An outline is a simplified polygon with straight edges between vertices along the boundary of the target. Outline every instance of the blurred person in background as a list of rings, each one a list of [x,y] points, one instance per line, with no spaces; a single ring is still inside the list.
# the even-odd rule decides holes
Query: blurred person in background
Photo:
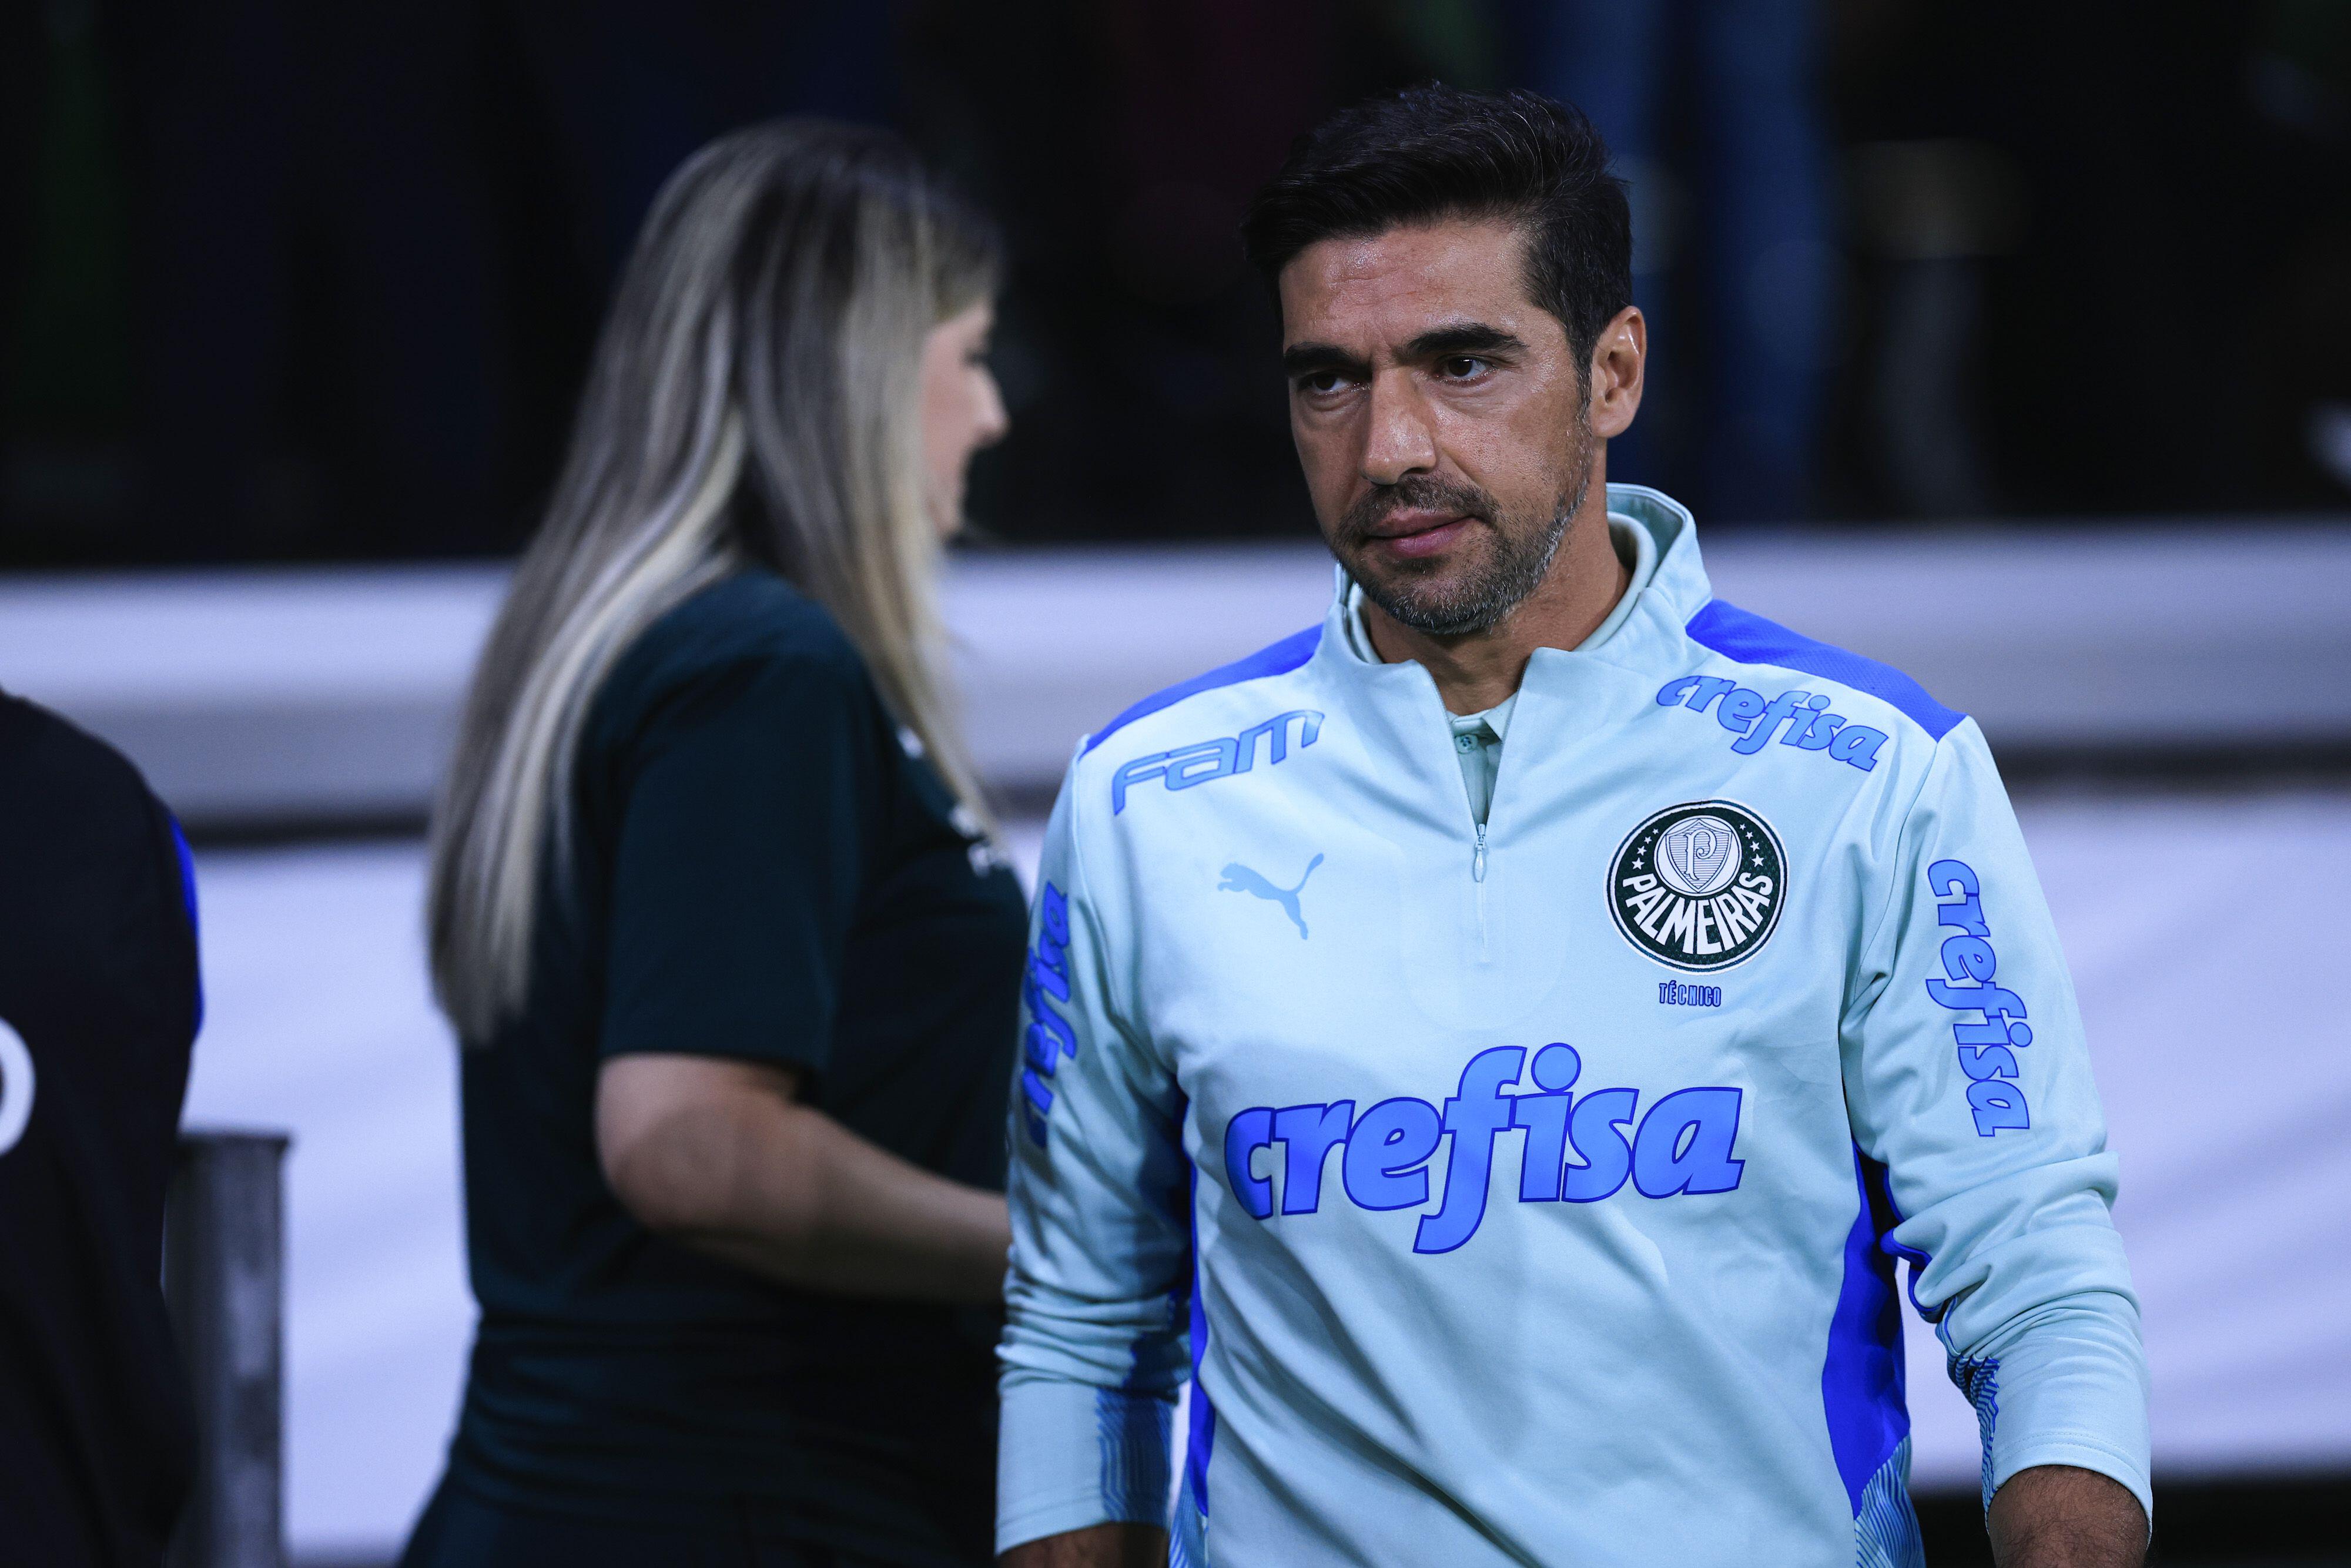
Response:
[[[1659,447],[1677,432],[1657,423],[1667,413],[1698,438],[1689,464],[1699,509],[1720,520],[1780,520],[1808,516],[1815,498],[1839,265],[1831,214],[1832,143],[1818,78],[1824,20],[1815,0],[1501,0],[1502,22],[1525,86],[1583,108],[1608,141],[1632,201],[1635,289],[1651,321],[1689,325],[1667,336],[1702,348],[1697,355],[1665,342],[1666,364],[1691,369],[1684,406],[1675,406],[1675,377],[1665,376],[1646,429],[1628,431],[1616,459],[1621,478],[1656,484],[1673,455]],[[1673,124],[1686,117],[1695,132],[1687,149],[1676,145]]]
[[[728,135],[686,162],[654,203],[603,331],[559,487],[485,649],[434,832],[430,922],[436,992],[460,1035],[470,1265],[482,1318],[446,1474],[410,1540],[405,1563],[968,1564],[987,1557],[994,1450],[992,1333],[1008,1244],[1001,1132],[1023,944],[1022,896],[995,847],[940,673],[935,559],[960,516],[967,460],[1007,425],[984,356],[999,265],[994,230],[884,131],[785,120]]]
[[[193,1420],[160,1283],[165,1195],[201,1006],[193,875],[175,822],[123,757],[43,708],[0,693],[0,1560],[50,1568],[152,1568],[161,1563],[193,1470]]]

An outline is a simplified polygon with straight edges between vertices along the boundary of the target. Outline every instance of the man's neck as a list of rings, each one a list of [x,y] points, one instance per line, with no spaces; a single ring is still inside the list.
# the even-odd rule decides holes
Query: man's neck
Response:
[[[1517,690],[1533,649],[1543,646],[1574,649],[1602,625],[1630,585],[1631,570],[1616,554],[1607,520],[1605,487],[1596,474],[1540,586],[1498,624],[1484,632],[1451,636],[1434,635],[1402,624],[1367,598],[1361,602],[1364,624],[1374,650],[1383,662],[1417,661],[1430,671],[1447,709],[1457,716],[1482,712],[1504,701]]]

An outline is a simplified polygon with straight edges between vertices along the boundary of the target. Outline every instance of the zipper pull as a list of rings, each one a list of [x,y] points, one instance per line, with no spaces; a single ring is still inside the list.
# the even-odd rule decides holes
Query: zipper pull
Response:
[[[1476,829],[1476,841],[1473,855],[1473,881],[1482,883],[1485,879],[1487,857],[1487,826],[1480,822]]]

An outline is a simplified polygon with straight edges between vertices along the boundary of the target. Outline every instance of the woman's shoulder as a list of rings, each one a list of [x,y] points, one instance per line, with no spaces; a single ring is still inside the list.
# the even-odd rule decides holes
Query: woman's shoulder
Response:
[[[682,699],[729,692],[747,693],[778,678],[804,694],[829,690],[862,702],[872,690],[864,663],[835,619],[825,608],[770,570],[747,567],[699,590],[658,617],[620,658],[598,699],[601,725],[629,728]]]

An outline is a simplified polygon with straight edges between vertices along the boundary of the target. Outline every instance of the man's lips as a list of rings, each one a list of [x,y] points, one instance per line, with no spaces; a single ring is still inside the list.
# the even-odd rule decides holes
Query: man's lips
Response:
[[[1371,534],[1372,541],[1395,556],[1414,559],[1440,553],[1460,538],[1473,519],[1458,512],[1401,511],[1384,517]]]

